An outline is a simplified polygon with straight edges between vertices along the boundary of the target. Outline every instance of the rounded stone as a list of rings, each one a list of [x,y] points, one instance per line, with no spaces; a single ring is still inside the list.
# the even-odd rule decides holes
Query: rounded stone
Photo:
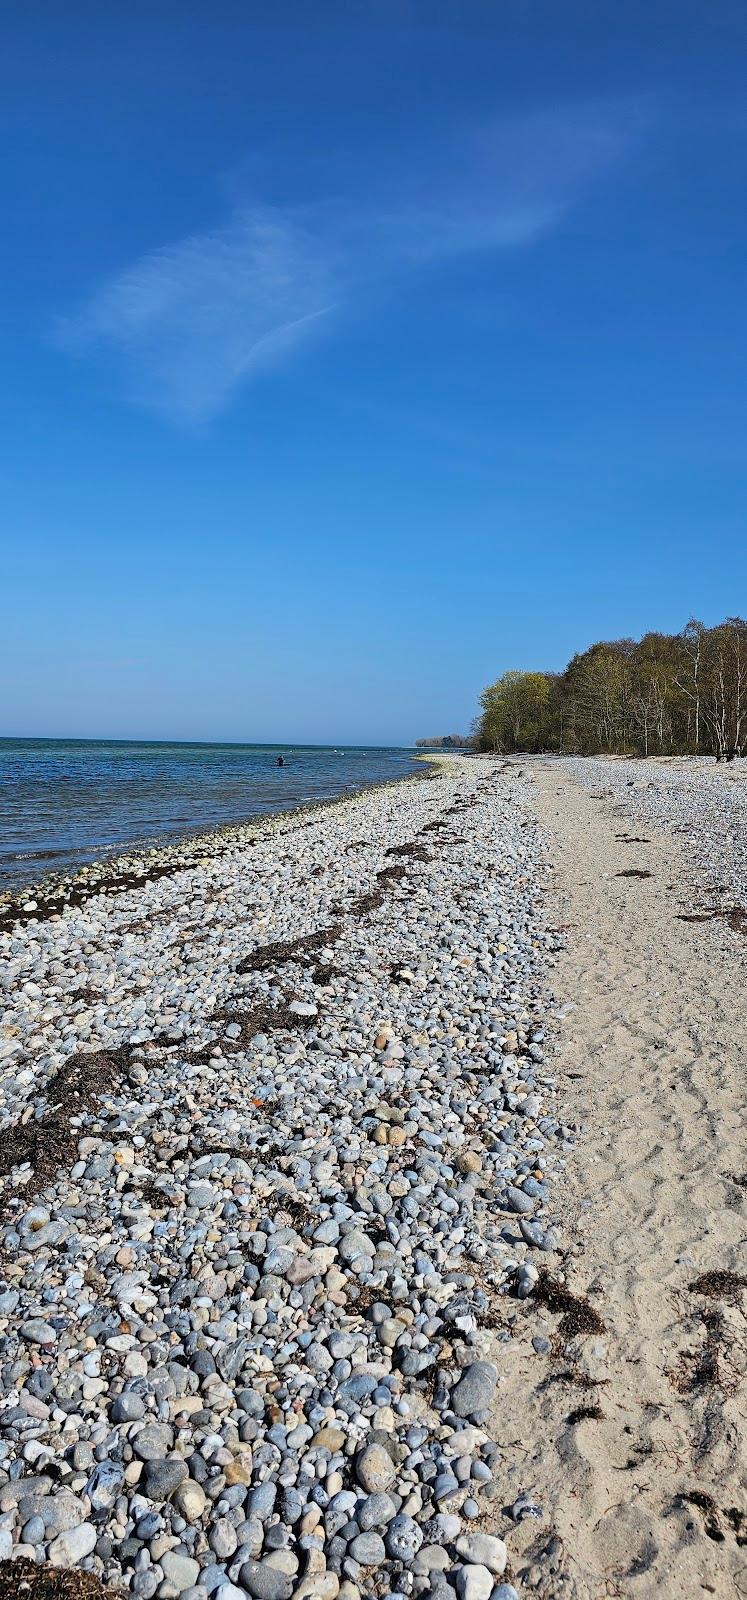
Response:
[[[390,1522],[385,1535],[386,1552],[391,1558],[409,1564],[417,1554],[423,1544],[423,1534],[421,1529],[411,1516],[399,1514]]]
[[[389,1494],[379,1492],[370,1494],[360,1505],[356,1512],[356,1519],[362,1531],[366,1531],[372,1528],[380,1528],[390,1523],[395,1516],[397,1508],[395,1502]]]
[[[501,1538],[481,1532],[472,1532],[461,1535],[456,1542],[457,1555],[468,1562],[487,1567],[495,1575],[500,1576],[504,1572],[508,1557],[507,1546]]]
[[[369,1493],[383,1493],[390,1487],[396,1476],[396,1470],[391,1457],[382,1445],[372,1443],[359,1452],[356,1462],[356,1475],[361,1486]]]
[[[169,1426],[155,1422],[146,1424],[132,1440],[132,1447],[136,1456],[147,1462],[159,1460],[165,1456],[171,1450],[173,1443],[173,1431]]]
[[[111,1411],[111,1418],[114,1423],[124,1423],[142,1419],[145,1415],[145,1406],[143,1401],[137,1394],[126,1391],[112,1402]]]
[[[207,1502],[206,1495],[200,1484],[191,1478],[179,1483],[173,1493],[173,1504],[186,1521],[191,1524],[199,1521],[205,1510]]]
[[[240,1582],[246,1592],[252,1596],[254,1600],[290,1600],[294,1585],[294,1578],[263,1561],[249,1560],[242,1565],[239,1575]]]
[[[175,1490],[188,1476],[188,1469],[184,1461],[175,1458],[161,1461],[153,1460],[146,1463],[141,1481],[143,1490],[147,1497],[157,1502],[163,1501],[169,1498]]]
[[[200,1571],[199,1563],[192,1558],[172,1550],[167,1550],[160,1558],[160,1563],[165,1576],[179,1594],[193,1586],[198,1580]]]
[[[386,1551],[384,1540],[374,1530],[359,1533],[351,1542],[348,1547],[348,1554],[363,1566],[377,1566],[385,1559]]]
[[[468,1366],[452,1390],[450,1402],[451,1408],[458,1417],[465,1418],[488,1409],[492,1401],[498,1377],[497,1369],[492,1362],[478,1360]]]
[[[51,1565],[56,1567],[69,1568],[77,1565],[87,1556],[93,1552],[98,1535],[93,1525],[88,1523],[80,1523],[75,1527],[59,1533],[49,1546],[48,1559]]]

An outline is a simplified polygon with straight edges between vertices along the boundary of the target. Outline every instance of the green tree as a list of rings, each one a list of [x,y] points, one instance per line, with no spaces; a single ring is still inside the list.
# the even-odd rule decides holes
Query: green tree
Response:
[[[478,739],[482,748],[504,751],[522,749],[537,750],[546,742],[548,708],[550,696],[550,682],[548,675],[538,672],[508,671],[493,684],[484,690],[480,700],[482,712],[478,727]]]
[[[638,642],[631,639],[599,641],[572,658],[562,674],[508,671],[482,693],[476,735],[480,748],[505,751],[555,749],[565,752],[653,755],[711,753],[719,760],[736,758],[747,752],[747,621],[732,616],[711,629],[693,618],[676,636],[651,630]]]

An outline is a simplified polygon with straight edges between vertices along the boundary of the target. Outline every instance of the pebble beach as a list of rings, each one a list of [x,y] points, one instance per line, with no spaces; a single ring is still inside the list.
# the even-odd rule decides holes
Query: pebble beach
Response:
[[[563,1011],[551,990],[551,970],[563,940],[545,909],[546,850],[530,805],[531,781],[516,763],[455,757],[398,784],[245,828],[132,864],[116,883],[27,908],[0,935],[0,1594],[16,1595],[30,1572],[45,1569],[51,1595],[127,1594],[146,1600],[351,1600],[423,1595],[442,1600],[512,1600],[511,1527],[538,1512],[519,1472],[511,1505],[502,1500],[517,1418],[501,1418],[501,1352],[521,1303],[544,1295],[562,1233],[553,1194],[578,1132],[557,1101],[551,1043]]]

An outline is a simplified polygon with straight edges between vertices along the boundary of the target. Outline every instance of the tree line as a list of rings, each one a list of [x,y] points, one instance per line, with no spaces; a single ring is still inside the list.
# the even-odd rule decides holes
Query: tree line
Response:
[[[741,757],[747,747],[747,623],[736,616],[710,628],[692,618],[679,634],[648,633],[639,640],[625,639],[596,643],[573,657],[562,673],[508,671],[480,696],[481,714],[475,725],[475,743],[480,750],[655,755],[711,754],[718,760]]]
[[[438,749],[469,748],[473,741],[469,736],[454,734],[422,738],[416,740],[416,749]]]

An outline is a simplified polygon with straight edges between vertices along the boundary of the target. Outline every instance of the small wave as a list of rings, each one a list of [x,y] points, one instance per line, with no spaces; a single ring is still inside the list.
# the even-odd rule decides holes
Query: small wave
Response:
[[[46,850],[10,851],[4,852],[0,851],[0,860],[7,861],[41,860],[51,860],[67,856],[70,852],[64,849],[44,849]]]

